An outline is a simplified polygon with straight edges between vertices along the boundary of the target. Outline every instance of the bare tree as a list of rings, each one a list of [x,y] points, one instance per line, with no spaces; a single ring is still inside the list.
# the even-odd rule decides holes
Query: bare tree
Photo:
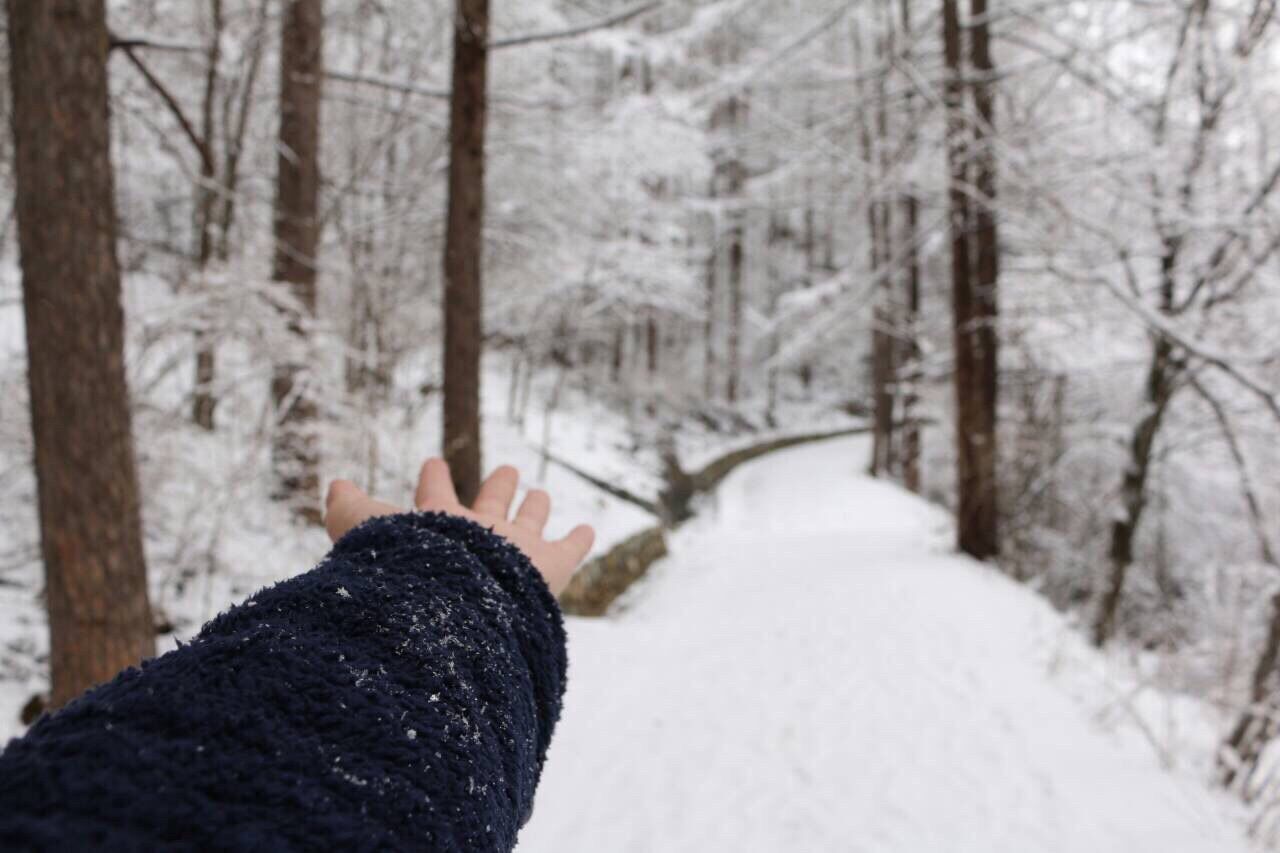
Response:
[[[863,106],[859,111],[859,134],[863,159],[871,177],[872,195],[867,204],[867,237],[869,249],[869,274],[875,285],[871,335],[871,382],[873,441],[869,472],[873,476],[893,477],[897,472],[898,462],[895,430],[897,365],[898,305],[897,272],[895,268],[893,206],[886,197],[890,166],[889,112],[887,102],[888,62],[892,49],[892,22],[872,36],[873,50],[871,66],[875,81],[874,90],[863,84],[863,73],[859,73],[859,95]],[[859,66],[863,66],[861,33],[855,26],[855,46]]]
[[[999,554],[997,483],[998,439],[998,338],[997,334],[999,261],[994,99],[995,71],[993,63],[987,0],[971,0],[970,36],[975,118],[973,125],[974,162],[973,189],[977,197],[974,213],[972,293],[956,293],[957,326],[962,348],[968,352],[963,360],[972,372],[965,376],[956,375],[961,447],[961,512],[961,549],[981,559]]]
[[[719,217],[712,238],[713,244],[712,261],[708,273],[708,309],[715,312],[715,258],[723,251],[725,258],[725,293],[728,308],[725,361],[725,397],[730,404],[737,402],[743,385],[744,315],[745,307],[744,278],[746,218],[742,201],[748,179],[743,149],[739,136],[746,127],[748,107],[747,94],[734,94],[718,103],[712,111],[709,127],[716,140],[713,156],[715,163],[711,197],[725,200],[728,205],[725,221],[722,246]],[[708,332],[714,328],[709,319]]]
[[[204,69],[198,128],[187,116],[176,96],[139,54],[146,49],[170,49],[151,40],[136,38],[112,38],[112,48],[121,51],[159,98],[190,142],[199,163],[194,195],[192,263],[197,280],[214,260],[226,262],[231,254],[230,235],[235,220],[240,169],[262,55],[270,0],[260,0],[252,33],[236,74],[229,78],[222,72],[226,61],[222,44],[227,35],[227,20],[223,0],[208,0],[210,34],[204,49]],[[216,362],[215,341],[205,318],[201,320],[196,332],[196,354],[192,400],[192,421],[206,430],[214,429]]]
[[[217,195],[215,190],[216,168],[213,155],[215,128],[215,112],[222,50],[221,46],[225,24],[222,0],[209,0],[210,28],[201,111],[200,168],[196,197],[195,225],[196,231],[195,263],[199,272],[206,268],[213,255],[213,225]],[[215,356],[213,348],[206,339],[207,331],[198,332],[192,417],[195,423],[207,430],[213,430],[216,401],[211,387],[215,378]]]
[[[946,99],[951,243],[952,303],[954,345],[955,427],[957,455],[957,528],[959,549],[982,560],[999,554],[996,465],[997,457],[997,341],[996,336],[998,259],[995,214],[995,164],[991,138],[994,115],[992,62],[990,52],[986,0],[972,0],[970,19],[962,30],[957,0],[942,0],[944,58],[947,68]],[[970,33],[970,60],[974,81],[966,86],[963,30]],[[976,116],[967,117],[967,94],[971,90]]]
[[[223,0],[209,0],[211,31],[206,52],[206,65],[201,110],[200,180],[196,190],[196,242],[195,259],[197,272],[203,272],[212,260],[227,262],[231,253],[230,237],[238,207],[236,201],[240,180],[240,169],[263,49],[269,0],[261,0],[256,16],[256,26],[242,58],[243,66],[234,80],[225,79],[220,70],[223,60],[221,45],[226,27]],[[213,387],[216,377],[216,358],[214,344],[207,329],[198,331],[192,415],[193,421],[204,429],[213,430],[217,399]],[[216,158],[221,147],[221,160]]]
[[[1196,214],[1197,182],[1203,170],[1234,80],[1217,83],[1203,57],[1213,38],[1209,18],[1209,0],[1195,0],[1185,10],[1171,61],[1164,76],[1165,86],[1150,130],[1154,146],[1164,145],[1168,137],[1171,110],[1182,70],[1190,64],[1195,80],[1191,83],[1198,117],[1189,158],[1172,188],[1153,170],[1148,177],[1151,194],[1158,202],[1152,205],[1153,227],[1159,244],[1159,272],[1156,309],[1163,324],[1188,306],[1201,286],[1179,286],[1185,274],[1188,235]],[[1158,323],[1148,330],[1151,347],[1144,386],[1144,407],[1132,429],[1120,492],[1122,509],[1111,525],[1108,571],[1092,627],[1092,642],[1101,647],[1113,636],[1128,571],[1134,561],[1136,539],[1149,502],[1148,484],[1155,458],[1156,442],[1175,396],[1185,387],[1190,362],[1184,350]],[[1217,274],[1220,263],[1212,262],[1208,273]],[[1171,196],[1169,205],[1162,202]]]
[[[309,322],[316,316],[317,251],[321,226],[318,209],[321,84],[323,76],[323,13],[321,0],[288,0],[281,32],[280,118],[274,227],[276,236],[272,279],[288,285],[288,299],[285,308],[291,341],[288,352],[275,365],[272,384],[273,399],[277,409],[278,425],[272,448],[277,481],[276,497],[292,503],[298,516],[314,523],[320,521],[318,464],[314,425],[318,408],[304,377]]]
[[[7,5],[15,143],[16,191],[26,325],[29,382],[50,635],[51,703],[56,706],[154,653],[154,631],[149,607],[128,394],[125,379],[121,282],[116,250],[116,214],[110,146],[106,65],[108,41],[103,0],[58,5],[10,0]]]
[[[483,291],[485,143],[487,115],[489,0],[457,0],[454,28],[447,225],[443,265],[444,281],[444,352],[443,455],[450,465],[460,498],[468,503],[478,491],[482,474],[480,393],[483,334]]]
[[[901,447],[899,454],[903,485],[911,491],[919,494],[922,490],[921,461],[921,428],[917,413],[919,386],[922,378],[919,330],[921,307],[921,263],[919,245],[919,215],[920,203],[917,190],[908,179],[900,194],[898,204],[901,214],[901,239],[905,253],[905,270],[903,304],[898,329],[900,355],[897,379],[901,387]],[[904,160],[909,163],[917,156],[919,111],[915,99],[914,80],[907,85],[903,98],[903,123],[905,127]],[[911,0],[900,0],[900,19],[905,47],[901,62],[908,66],[913,62],[912,43]],[[893,60],[899,61],[895,53]]]

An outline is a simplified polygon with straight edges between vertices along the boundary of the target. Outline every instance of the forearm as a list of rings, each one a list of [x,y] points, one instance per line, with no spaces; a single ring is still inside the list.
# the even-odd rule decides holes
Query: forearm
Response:
[[[255,839],[292,847],[366,845],[375,840],[434,849],[507,849],[527,814],[564,691],[564,635],[557,607],[538,575],[518,551],[473,523],[442,515],[416,514],[375,518],[344,536],[317,569],[265,590],[210,623],[192,643],[91,692],[14,744],[0,757],[0,839],[8,832],[38,833],[42,817],[57,818],[88,832],[95,826],[161,843],[193,838],[227,839],[230,846]],[[23,775],[42,780],[37,786],[22,783]]]

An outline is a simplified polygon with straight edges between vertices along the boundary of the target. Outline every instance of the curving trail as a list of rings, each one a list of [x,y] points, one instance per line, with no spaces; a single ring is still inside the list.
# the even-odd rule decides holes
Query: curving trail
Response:
[[[519,852],[854,851],[885,853],[1077,851],[1081,853],[1224,853],[1249,849],[1222,799],[1191,774],[1163,771],[1148,745],[1101,728],[1050,668],[1064,647],[1091,655],[1050,608],[1033,593],[949,551],[948,521],[941,512],[896,488],[861,476],[866,439],[837,440],[781,452],[741,468],[720,487],[718,504],[674,537],[672,556],[658,565],[618,618],[570,621],[571,677],[565,712]]]

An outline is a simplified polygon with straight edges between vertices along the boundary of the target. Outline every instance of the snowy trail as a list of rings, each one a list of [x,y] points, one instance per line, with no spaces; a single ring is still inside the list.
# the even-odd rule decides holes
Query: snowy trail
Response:
[[[868,853],[971,851],[1118,853],[1248,850],[1219,797],[1190,776],[1162,771],[1150,746],[1101,730],[1050,671],[1055,648],[1074,641],[1058,616],[1030,591],[949,552],[948,521],[940,511],[891,486],[861,476],[865,439],[846,439],[784,451],[740,469],[720,489],[719,505],[676,537],[672,552],[618,619],[570,622],[571,676],[566,708],[520,851],[864,851]]]

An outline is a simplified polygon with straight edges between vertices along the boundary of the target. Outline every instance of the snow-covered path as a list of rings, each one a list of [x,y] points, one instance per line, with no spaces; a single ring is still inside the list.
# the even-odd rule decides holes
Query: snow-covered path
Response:
[[[1162,771],[1150,746],[1097,728],[1087,708],[1050,672],[1055,653],[1079,645],[1058,616],[1033,593],[948,551],[948,521],[939,511],[892,487],[861,476],[866,446],[855,438],[802,447],[765,458],[736,472],[721,488],[717,506],[676,536],[672,552],[617,619],[570,621],[571,677],[566,709],[519,853],[586,851],[864,851],[874,853],[955,851],[1212,852],[1249,849],[1218,798],[1193,776]]]

